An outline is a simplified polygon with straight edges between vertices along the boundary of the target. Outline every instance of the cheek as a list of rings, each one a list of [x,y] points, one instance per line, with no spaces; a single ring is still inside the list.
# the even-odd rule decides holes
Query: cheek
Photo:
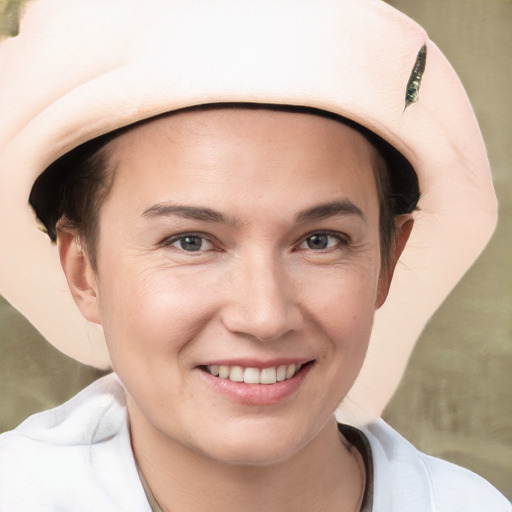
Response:
[[[142,267],[130,261],[124,263],[117,261],[115,265],[104,265],[99,289],[101,318],[113,363],[136,358],[140,364],[152,365],[171,361],[189,341],[193,339],[202,328],[207,318],[213,314],[215,296],[213,283],[215,276],[210,273],[201,278],[191,275],[179,269],[153,268]]]
[[[311,316],[312,340],[319,336],[319,330],[323,339],[328,341],[324,345],[325,349],[322,354],[325,384],[330,387],[330,393],[336,403],[341,402],[356,378],[364,361],[373,325],[375,309],[374,307],[378,281],[375,269],[372,265],[354,269],[350,272],[346,268],[338,272],[331,272],[327,275],[310,276],[307,281],[303,281],[303,289],[308,291],[308,311]]]
[[[211,316],[212,306],[208,293],[202,292],[178,272],[138,273],[131,265],[128,273],[119,266],[103,283],[105,292],[102,296],[102,320],[113,369],[119,376],[132,399],[132,405],[154,424],[160,424],[168,414],[170,404],[174,404],[193,403],[195,390],[187,379],[191,365],[191,348]]]
[[[305,298],[303,302],[308,304],[307,309],[328,332],[333,339],[344,338],[343,334],[351,334],[345,342],[350,343],[351,339],[360,332],[363,337],[371,330],[373,320],[378,281],[375,271],[372,267],[363,267],[356,269],[341,269],[340,271],[332,270],[324,275],[320,273],[312,274],[301,280],[300,292]]]

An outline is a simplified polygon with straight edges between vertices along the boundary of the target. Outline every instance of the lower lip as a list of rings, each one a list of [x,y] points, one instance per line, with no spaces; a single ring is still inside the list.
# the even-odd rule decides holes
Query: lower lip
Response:
[[[269,405],[276,404],[295,394],[299,389],[304,379],[311,368],[312,364],[305,364],[292,378],[272,384],[249,384],[230,381],[229,379],[223,379],[212,375],[206,371],[199,369],[198,370],[210,386],[217,392],[236,402],[249,405]]]

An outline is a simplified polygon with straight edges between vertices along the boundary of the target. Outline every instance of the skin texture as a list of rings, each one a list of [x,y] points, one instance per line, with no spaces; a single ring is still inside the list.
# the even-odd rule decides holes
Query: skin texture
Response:
[[[92,270],[74,232],[64,230],[59,233],[59,247],[62,264],[75,299],[86,319],[103,325],[113,365],[127,390],[134,453],[159,504],[173,510],[358,510],[364,485],[364,473],[359,453],[347,449],[337,431],[333,413],[352,385],[364,360],[375,311],[385,300],[394,266],[413,224],[408,216],[397,219],[397,242],[393,244],[390,268],[381,269],[377,191],[373,169],[379,156],[362,135],[341,123],[311,114],[221,109],[167,116],[139,126],[110,143],[108,149],[116,174],[114,184],[101,209],[97,273]],[[313,361],[295,391],[274,403],[255,405],[241,402],[218,391],[201,367],[208,364],[242,359],[266,367],[279,360]],[[210,209],[222,215],[191,218],[190,210],[176,212],[175,207]],[[202,248],[198,251],[184,250],[184,235],[194,235]],[[327,248],[311,248],[312,234],[326,235]]]

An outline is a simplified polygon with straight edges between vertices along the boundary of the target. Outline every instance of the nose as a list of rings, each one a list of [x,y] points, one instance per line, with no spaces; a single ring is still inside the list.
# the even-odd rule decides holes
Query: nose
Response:
[[[274,261],[263,258],[252,258],[240,265],[231,277],[231,282],[227,284],[228,299],[222,312],[222,320],[224,325],[229,331],[263,341],[269,341],[276,340],[290,332],[299,330],[303,323],[303,315],[294,293],[293,279],[285,269]]]

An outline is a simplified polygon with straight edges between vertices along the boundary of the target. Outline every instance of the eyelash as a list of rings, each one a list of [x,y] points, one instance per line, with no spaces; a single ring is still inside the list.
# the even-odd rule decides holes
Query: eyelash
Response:
[[[348,237],[340,232],[326,231],[314,231],[301,238],[295,245],[296,249],[293,250],[311,250],[314,252],[321,252],[334,250],[340,246],[347,246],[350,241]],[[201,240],[201,247],[205,241],[215,248],[212,250],[217,250],[214,243],[208,235],[198,232],[190,232],[188,233],[183,233],[164,240],[161,245],[165,247],[171,247],[175,244],[188,238],[196,238]],[[310,247],[300,247],[314,237],[322,237],[322,236],[335,238],[337,242],[335,244],[315,250]],[[213,249],[200,249],[188,251],[181,247],[174,247],[177,249],[189,253],[202,253]]]
[[[337,242],[329,247],[323,248],[316,250],[309,248],[314,252],[321,252],[334,250],[342,246],[346,246],[349,244],[350,240],[347,235],[339,232],[329,231],[315,231],[308,234],[299,241],[299,250],[303,244],[307,243],[308,239],[317,236],[323,236],[335,238]]]
[[[178,242],[185,240],[187,238],[196,238],[200,239],[202,243],[207,242],[213,246],[214,246],[214,242],[207,236],[203,233],[193,232],[187,232],[189,233],[184,233],[168,238],[163,241],[161,245],[165,247],[171,247]],[[205,250],[187,251],[183,248],[175,247],[175,248],[184,252],[191,253],[195,253],[193,252],[200,253],[205,252]]]

